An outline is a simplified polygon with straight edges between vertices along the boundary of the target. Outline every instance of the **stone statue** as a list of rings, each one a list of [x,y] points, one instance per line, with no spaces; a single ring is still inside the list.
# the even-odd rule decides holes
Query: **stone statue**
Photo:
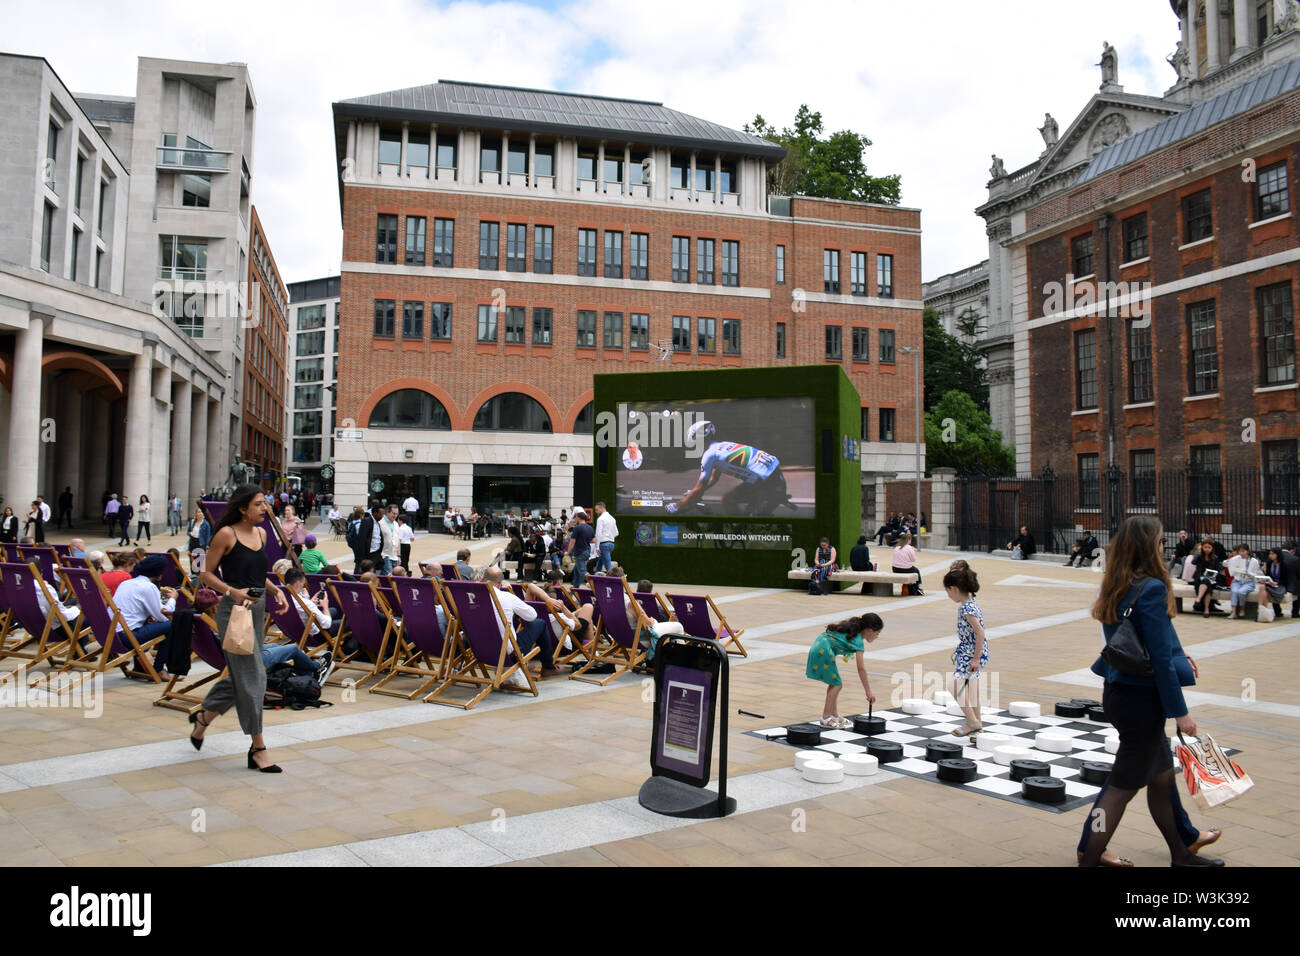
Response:
[[[1190,79],[1190,61],[1186,46],[1183,41],[1179,39],[1175,52],[1166,59],[1177,74],[1179,83]]]
[[[240,455],[236,453],[234,462],[231,464],[226,485],[214,490],[214,494],[218,495],[221,500],[228,500],[235,490],[241,486],[250,483],[254,480],[255,470],[253,466],[242,461]]]
[[[1104,41],[1101,59],[1099,64],[1102,74],[1102,87],[1117,83],[1117,55],[1115,49],[1108,42]]]
[[[1040,133],[1043,137],[1046,147],[1051,148],[1057,144],[1059,136],[1059,127],[1057,122],[1050,113],[1046,113],[1044,125],[1039,129]]]
[[[1007,174],[1005,169],[1003,160],[992,153],[992,165],[990,169],[990,175],[992,179],[1006,178]]]
[[[1294,29],[1300,21],[1300,4],[1295,0],[1274,0],[1273,7],[1274,21],[1273,34],[1279,34]]]

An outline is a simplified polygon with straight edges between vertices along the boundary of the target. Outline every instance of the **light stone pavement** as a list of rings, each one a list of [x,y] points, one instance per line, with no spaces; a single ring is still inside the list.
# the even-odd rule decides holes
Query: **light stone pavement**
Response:
[[[956,554],[926,551],[919,561],[930,587],[924,598],[871,598],[848,592],[815,598],[798,591],[712,587],[705,582],[671,582],[713,594],[732,623],[745,627],[750,660],[732,659],[729,784],[740,811],[725,820],[692,822],[654,816],[636,805],[636,793],[647,775],[651,712],[640,677],[624,677],[604,688],[560,679],[544,681],[539,699],[494,695],[470,712],[359,692],[355,702],[341,702],[339,688],[326,689],[330,709],[267,712],[267,741],[285,773],[261,776],[244,768],[245,740],[231,714],[215,724],[202,753],[191,750],[183,713],[153,706],[159,689],[112,674],[105,678],[103,716],[90,720],[74,709],[0,707],[0,858],[10,865],[585,865],[1071,865],[1086,809],[1058,814],[886,772],[827,788],[805,783],[792,770],[793,750],[743,733],[818,716],[824,690],[803,676],[805,650],[827,621],[867,609],[881,610],[886,629],[866,657],[878,703],[917,692],[911,681],[949,670],[957,610],[939,590],[940,571]],[[1269,624],[1181,615],[1175,623],[1183,643],[1202,666],[1192,715],[1223,744],[1238,748],[1256,789],[1226,808],[1192,814],[1194,822],[1225,830],[1213,851],[1233,866],[1294,865],[1300,860],[1300,672],[1295,655],[1300,628],[1288,619]],[[979,599],[992,640],[988,689],[996,682],[999,707],[1014,699],[1052,700],[1097,694],[1088,669],[1101,641],[1086,611],[1100,577],[1091,571],[967,554],[983,585]],[[1133,802],[1112,845],[1141,867],[1168,863],[1142,799]],[[453,553],[460,543],[444,535],[420,534],[414,552],[418,559]],[[841,704],[846,715],[866,709],[866,700],[849,664]],[[322,550],[351,564],[345,544],[323,535]],[[500,540],[474,543],[473,562],[485,563]],[[635,577],[635,549],[625,546],[615,553]],[[154,548],[183,545],[184,538],[159,535]],[[100,531],[86,530],[90,547],[109,544]]]

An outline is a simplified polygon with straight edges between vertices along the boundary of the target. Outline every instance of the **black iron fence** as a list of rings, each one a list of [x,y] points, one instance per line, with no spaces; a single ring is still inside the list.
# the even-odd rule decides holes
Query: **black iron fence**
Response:
[[[1114,465],[1095,476],[1061,476],[1046,469],[1042,475],[1009,477],[983,474],[960,474],[955,481],[954,521],[950,540],[966,551],[1003,549],[1026,526],[1042,553],[1068,553],[1085,531],[1093,533],[1104,547],[1123,517],[1145,513],[1159,518],[1165,529],[1166,546],[1171,552],[1179,530],[1187,530],[1194,539],[1209,534],[1231,547],[1243,542],[1257,552],[1300,537],[1300,464],[1288,462],[1282,470],[1266,472],[1258,468],[1239,468],[1210,472],[1188,469],[1128,473]]]

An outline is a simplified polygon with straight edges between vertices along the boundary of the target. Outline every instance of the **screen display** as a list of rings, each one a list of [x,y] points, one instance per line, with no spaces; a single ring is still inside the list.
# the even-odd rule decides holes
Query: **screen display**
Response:
[[[749,517],[814,517],[814,400],[809,397],[776,398],[620,403],[617,409],[618,428],[603,428],[596,435],[598,443],[616,447],[617,506],[619,514]]]

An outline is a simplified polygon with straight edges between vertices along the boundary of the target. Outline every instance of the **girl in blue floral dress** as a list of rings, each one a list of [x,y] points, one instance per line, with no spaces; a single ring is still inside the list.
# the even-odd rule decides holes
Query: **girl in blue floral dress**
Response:
[[[863,657],[864,643],[875,641],[883,627],[883,620],[874,612],[828,625],[827,629],[814,640],[809,652],[806,668],[806,677],[828,684],[820,727],[831,729],[852,729],[852,720],[838,716],[838,698],[842,684],[835,657],[842,654],[846,663],[850,654],[855,655],[858,675],[869,702],[874,702]]]
[[[957,625],[958,645],[953,654],[954,674],[953,695],[966,718],[966,723],[952,732],[955,737],[974,736],[983,729],[980,717],[980,698],[977,680],[988,659],[988,644],[983,626],[982,613],[974,598],[979,589],[978,577],[965,561],[959,559],[951,565],[942,582],[949,598],[960,605]],[[966,685],[964,696],[960,690],[964,681]]]

